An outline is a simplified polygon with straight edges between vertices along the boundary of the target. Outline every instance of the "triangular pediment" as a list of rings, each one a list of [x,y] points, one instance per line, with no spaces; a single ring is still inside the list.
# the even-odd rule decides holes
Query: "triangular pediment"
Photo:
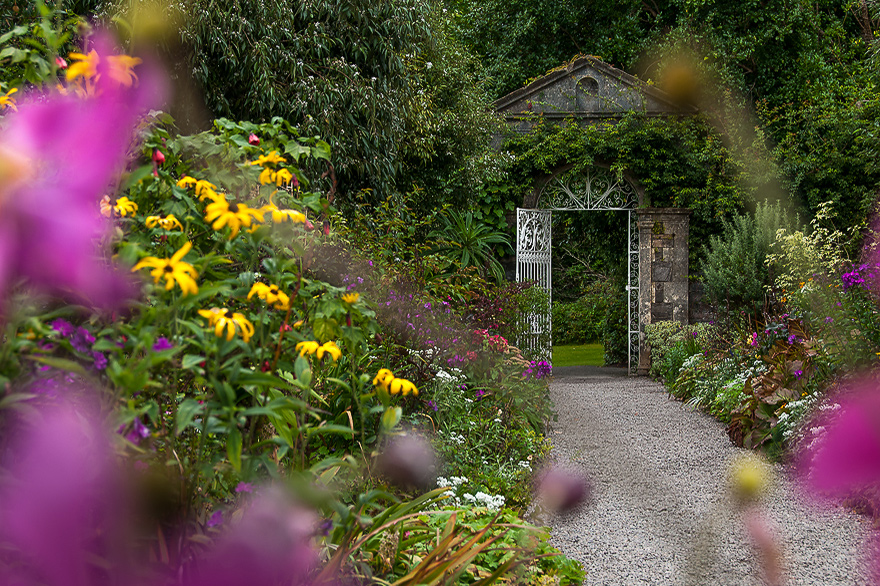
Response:
[[[651,116],[667,116],[697,113],[696,108],[675,103],[666,93],[638,79],[591,56],[582,56],[537,79],[528,85],[497,100],[494,108],[509,121],[523,121],[539,115],[545,118],[572,118],[597,120],[618,118],[629,112],[639,112]]]

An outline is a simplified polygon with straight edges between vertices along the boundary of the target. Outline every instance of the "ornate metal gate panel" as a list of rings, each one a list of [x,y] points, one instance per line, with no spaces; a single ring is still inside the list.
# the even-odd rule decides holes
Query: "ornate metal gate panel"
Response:
[[[537,209],[517,209],[517,281],[536,281],[547,293],[550,300],[551,284],[551,210],[572,211],[612,210],[627,212],[627,293],[628,321],[627,332],[629,373],[635,374],[639,362],[640,332],[639,309],[639,233],[636,214],[632,212],[638,205],[638,193],[629,182],[622,180],[606,169],[593,168],[585,172],[566,172],[554,178],[545,188],[538,200]],[[549,307],[546,316],[540,315],[528,316],[532,325],[528,340],[518,342],[533,355],[549,356],[552,348],[552,334]],[[543,350],[535,344],[547,345]]]
[[[538,309],[523,318],[527,320],[528,328],[521,328],[523,338],[517,341],[520,348],[533,357],[550,361],[552,346],[551,294],[552,290],[551,269],[551,212],[547,210],[517,208],[517,225],[516,278],[518,282],[533,281],[547,293],[547,305],[544,310]]]

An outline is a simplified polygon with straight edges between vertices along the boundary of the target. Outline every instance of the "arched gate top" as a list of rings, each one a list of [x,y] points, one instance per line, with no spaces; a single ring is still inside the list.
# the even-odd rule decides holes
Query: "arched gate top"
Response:
[[[619,178],[609,170],[599,167],[593,167],[582,171],[569,170],[554,177],[545,185],[537,199],[536,207],[540,209],[557,210],[633,210],[639,206],[639,195],[634,186],[627,180]]]

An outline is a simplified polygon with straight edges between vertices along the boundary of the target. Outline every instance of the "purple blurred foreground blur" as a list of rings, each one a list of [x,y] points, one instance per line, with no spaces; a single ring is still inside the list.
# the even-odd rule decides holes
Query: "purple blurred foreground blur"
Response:
[[[164,83],[161,77],[147,68],[138,68],[140,83],[134,88],[121,87],[108,75],[102,75],[96,84],[95,95],[83,98],[55,93],[48,95],[31,95],[20,104],[17,112],[5,116],[5,127],[0,135],[0,202],[4,208],[0,220],[0,295],[5,296],[19,279],[26,278],[30,285],[40,290],[102,307],[113,306],[128,297],[133,290],[121,274],[113,271],[96,246],[96,240],[107,233],[109,222],[99,213],[99,200],[110,190],[112,178],[122,170],[138,118],[150,108],[160,106]],[[110,54],[109,45],[99,41],[94,44],[101,55]]]
[[[200,557],[179,568],[164,568],[161,574],[144,561],[147,557],[137,549],[134,508],[138,503],[126,502],[126,495],[137,494],[130,482],[126,483],[112,451],[112,438],[87,399],[95,394],[71,388],[64,399],[53,399],[33,388],[40,396],[25,420],[3,422],[7,434],[2,464],[8,472],[0,485],[0,586],[90,586],[108,584],[141,584],[149,586],[230,586],[246,584],[257,586],[307,584],[319,558],[311,542],[318,531],[319,517],[277,488],[258,489],[243,509],[229,514],[231,521],[213,546]]]

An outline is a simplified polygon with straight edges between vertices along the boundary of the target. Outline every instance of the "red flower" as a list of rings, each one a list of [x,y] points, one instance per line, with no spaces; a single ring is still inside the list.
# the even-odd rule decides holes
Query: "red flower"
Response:
[[[260,141],[259,137],[255,134],[251,133],[248,138],[248,143],[251,145],[259,145]]]

